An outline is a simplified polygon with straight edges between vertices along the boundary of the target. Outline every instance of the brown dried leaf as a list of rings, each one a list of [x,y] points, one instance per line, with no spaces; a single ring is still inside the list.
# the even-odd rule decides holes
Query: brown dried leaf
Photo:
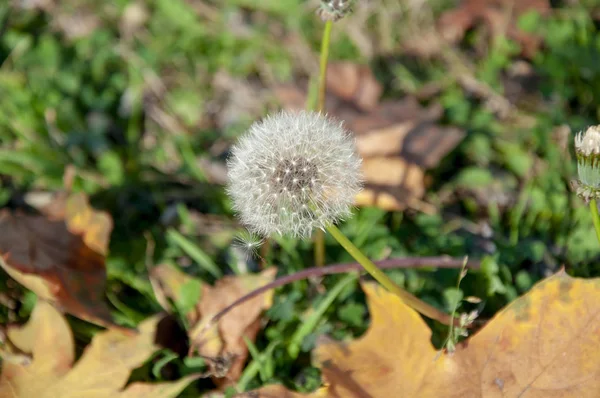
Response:
[[[381,86],[367,67],[345,62],[332,64],[328,70],[327,88],[334,94],[327,97],[327,113],[343,121],[348,129],[356,134],[358,151],[363,159],[363,173],[365,180],[365,188],[357,197],[355,202],[359,205],[370,206],[374,205],[387,210],[401,210],[409,206],[431,211],[419,202],[425,192],[425,170],[436,166],[464,137],[462,130],[450,127],[443,127],[436,124],[442,115],[442,107],[436,104],[424,109],[414,97],[407,97],[401,100],[388,100],[380,102]],[[295,110],[304,108],[306,96],[302,90],[291,86],[280,86],[276,91],[276,95],[285,108]]]
[[[339,62],[328,65],[327,72],[327,88],[334,94],[346,101],[354,103],[360,110],[367,111],[373,110],[378,104],[383,88],[373,75],[369,67],[365,65],[359,65],[349,62]]]
[[[178,303],[184,302],[188,298],[184,297],[187,292],[184,291],[186,284],[194,283],[202,288],[203,284],[200,280],[192,277],[173,266],[168,264],[162,264],[155,267],[150,270],[150,279],[156,299],[165,311],[171,312],[173,309],[168,300],[172,300],[177,308]],[[195,324],[199,319],[199,315],[198,310],[194,309],[185,314],[188,320],[191,324]],[[202,291],[198,298],[200,300],[202,296]]]
[[[90,207],[85,194],[75,194],[70,196],[61,195],[43,210],[43,215],[10,214],[6,211],[0,212],[0,228],[3,232],[0,238],[0,266],[17,281],[34,292],[42,298],[56,303],[66,311],[81,318],[102,325],[113,325],[109,310],[104,300],[104,292],[106,279],[105,260],[109,237],[112,227],[112,219],[107,213],[95,211]]]
[[[221,388],[238,380],[248,355],[248,350],[243,338],[245,336],[253,342],[260,328],[260,314],[272,304],[272,292],[267,292],[251,299],[229,311],[219,322],[213,325],[209,323],[217,313],[239,298],[253,290],[270,282],[275,278],[276,268],[269,268],[259,274],[253,275],[227,276],[221,279],[213,286],[202,283],[202,290],[199,301],[195,307],[186,314],[191,326],[188,332],[190,339],[190,355],[197,353],[209,359],[214,382]],[[151,270],[151,277],[157,297],[167,297],[176,302],[182,300],[182,286],[195,279],[168,265],[161,265]]]
[[[516,24],[518,17],[529,11],[534,10],[543,15],[550,12],[550,5],[548,0],[463,0],[458,8],[445,12],[438,21],[438,28],[443,38],[449,42],[455,43],[462,39],[466,31],[480,22],[484,23],[491,31],[493,36],[506,35],[521,44],[523,54],[529,57],[533,55],[541,44],[541,37],[521,31]]]
[[[570,277],[562,271],[532,287],[531,291],[502,310],[475,335],[458,345],[452,355],[436,351],[430,341],[431,331],[421,317],[392,294],[377,286],[370,284],[364,286],[372,318],[371,327],[363,337],[347,343],[322,341],[314,352],[316,361],[320,364],[326,384],[326,392],[320,391],[304,396],[349,398],[362,397],[507,397],[597,397],[600,390],[600,310],[597,304],[600,299],[600,279],[589,280]],[[275,386],[259,391],[258,397],[269,397]],[[280,396],[286,396],[283,388]]]

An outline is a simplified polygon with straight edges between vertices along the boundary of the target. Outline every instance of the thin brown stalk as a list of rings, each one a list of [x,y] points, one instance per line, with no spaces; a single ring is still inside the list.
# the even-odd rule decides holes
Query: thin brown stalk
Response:
[[[342,263],[321,267],[316,267],[308,268],[293,274],[281,277],[241,297],[226,307],[214,316],[206,325],[204,330],[206,330],[216,323],[226,314],[234,308],[255,297],[269,290],[284,286],[293,282],[305,279],[321,277],[326,275],[330,275],[358,271],[363,271],[362,265],[358,263]],[[380,269],[415,268],[426,268],[430,267],[439,268],[461,268],[464,263],[464,259],[453,258],[448,256],[441,256],[437,257],[414,257],[387,259],[374,262]],[[469,260],[465,266],[470,269],[477,269],[481,266],[479,261]]]

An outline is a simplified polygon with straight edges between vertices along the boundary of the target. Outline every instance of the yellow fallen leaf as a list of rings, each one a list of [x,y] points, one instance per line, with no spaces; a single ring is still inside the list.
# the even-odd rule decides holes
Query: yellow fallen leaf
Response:
[[[112,219],[108,213],[94,210],[89,204],[86,196],[81,193],[70,195],[66,200],[66,205],[64,208],[65,214],[64,218],[67,224],[69,231],[76,234],[81,234],[88,247],[103,255],[107,255],[109,241],[113,223]]]
[[[61,377],[69,371],[74,360],[74,354],[75,350],[72,333],[64,317],[47,303],[40,300],[31,315],[29,322],[22,328],[8,327],[7,336],[11,343],[24,352],[33,354],[33,361],[26,366],[14,363],[4,362],[0,379],[0,397],[42,397],[49,385],[56,383]]]
[[[570,277],[563,271],[535,285],[532,290],[499,312],[483,329],[467,340],[457,345],[455,353],[451,355],[438,353],[430,342],[431,332],[421,317],[392,294],[377,286],[369,284],[364,286],[372,319],[371,326],[364,336],[348,343],[321,341],[314,353],[315,362],[321,366],[327,397],[349,398],[368,397],[450,397],[513,397],[550,398],[567,397],[590,398],[600,396],[600,279],[588,280]],[[270,386],[258,391],[258,397],[269,397],[280,388],[281,397],[323,397],[323,390],[307,395],[291,395],[280,387]]]
[[[159,347],[154,342],[159,317],[152,317],[140,324],[138,333],[125,333],[118,329],[109,329],[96,335],[78,362],[73,365],[74,357],[74,349],[73,336],[65,319],[54,307],[45,301],[39,300],[27,324],[22,327],[8,327],[8,340],[22,351],[31,353],[33,358],[30,364],[3,362],[0,378],[0,397],[45,398],[68,397],[104,398],[141,396],[146,397],[174,397],[198,376],[193,375],[174,382],[164,383],[134,383],[123,391],[132,370],[142,365]]]

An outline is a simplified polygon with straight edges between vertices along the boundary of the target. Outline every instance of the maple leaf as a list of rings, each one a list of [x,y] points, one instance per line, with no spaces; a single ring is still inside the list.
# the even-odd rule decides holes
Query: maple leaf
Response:
[[[10,276],[42,298],[51,301],[66,311],[76,316],[103,326],[113,325],[109,309],[104,300],[104,293],[106,280],[105,257],[112,225],[112,219],[107,213],[96,211],[90,207],[86,195],[81,194],[60,195],[44,209],[40,215],[12,214],[6,211],[0,212],[0,265]]]
[[[189,306],[180,304],[189,300],[186,296],[196,288],[196,302],[192,304],[185,314],[190,326],[188,332],[190,339],[190,355],[197,353],[208,359],[214,381],[220,388],[237,381],[242,371],[248,355],[248,349],[243,337],[246,337],[253,342],[260,328],[260,314],[271,306],[273,292],[269,291],[253,298],[227,312],[218,322],[212,323],[212,318],[234,301],[259,287],[273,281],[277,268],[269,268],[255,275],[226,276],[216,282],[215,286],[211,286],[178,270],[174,266],[163,264],[152,269],[150,275],[156,297],[166,310],[172,310],[168,304],[169,298],[179,309]]]
[[[326,387],[314,393],[305,395],[291,392],[280,386],[269,386],[257,391],[258,397],[337,397],[341,398],[374,397],[521,397],[597,397],[600,390],[600,306],[600,279],[588,280],[570,277],[563,271],[535,285],[532,290],[503,309],[476,334],[456,346],[454,354],[439,353],[430,342],[431,332],[421,317],[394,295],[373,284],[364,284],[372,320],[371,326],[364,336],[348,343],[321,341],[314,353],[314,359],[321,368]]]
[[[0,378],[0,397],[42,398],[71,397],[109,398],[116,397],[154,397],[159,398],[174,397],[199,375],[192,375],[173,382],[151,383],[134,383],[125,387],[131,371],[140,366],[160,347],[154,344],[155,336],[159,317],[152,317],[139,324],[139,333],[127,333],[115,328],[98,333],[84,352],[81,358],[74,364],[75,347],[72,333],[65,318],[49,303],[39,299],[29,320],[24,326],[10,326],[7,331],[7,336],[11,343],[24,352],[31,353],[33,360],[29,363],[3,362]]]

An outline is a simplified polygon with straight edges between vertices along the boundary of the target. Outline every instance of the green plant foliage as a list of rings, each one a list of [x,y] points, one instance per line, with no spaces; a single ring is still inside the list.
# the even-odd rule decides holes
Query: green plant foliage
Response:
[[[65,0],[44,8],[0,4],[0,207],[12,210],[25,207],[27,194],[63,190],[65,170],[74,171],[71,190],[87,192],[95,207],[111,212],[115,225],[107,261],[107,297],[117,323],[133,327],[144,317],[161,310],[148,278],[148,268],[164,262],[175,262],[186,272],[211,283],[224,275],[257,271],[264,259],[247,256],[231,243],[239,229],[222,183],[224,162],[231,144],[253,120],[279,108],[276,92],[283,84],[301,85],[314,73],[323,24],[313,13],[312,3],[301,0],[255,0],[207,1],[166,0],[97,2]],[[384,100],[393,101],[414,95],[423,106],[442,106],[440,124],[462,128],[467,133],[463,142],[435,168],[427,172],[425,202],[434,205],[435,211],[388,212],[375,208],[357,209],[354,216],[340,225],[340,229],[373,261],[394,257],[447,255],[481,261],[481,269],[469,270],[456,289],[459,269],[399,269],[387,271],[395,282],[443,311],[478,312],[484,321],[539,280],[565,267],[569,274],[592,277],[600,275],[600,250],[587,207],[569,187],[576,171],[572,150],[573,133],[600,120],[600,35],[594,1],[554,7],[547,17],[531,11],[518,18],[519,29],[538,35],[543,43],[529,60],[516,40],[474,28],[451,50],[467,61],[468,74],[517,110],[508,117],[499,114],[489,100],[467,88],[444,56],[419,57],[403,49],[406,34],[428,26],[456,1],[427,2],[423,14],[399,1],[381,0],[334,25],[330,58],[369,65],[384,88]],[[370,325],[363,295],[353,274],[300,281],[278,288],[256,341],[246,340],[251,356],[231,395],[277,381],[300,391],[311,391],[321,384],[319,371],[310,364],[310,351],[323,333],[341,339],[360,335]],[[261,255],[284,276],[314,265],[313,242],[275,236]],[[132,375],[132,380],[169,380],[208,369],[206,363],[164,351]],[[37,297],[17,286],[6,274],[0,274],[0,323],[24,320],[30,313]],[[199,284],[183,285],[181,302],[174,303],[179,316],[193,308],[202,293]],[[327,235],[326,263],[351,262],[351,258]],[[77,320],[72,320],[76,340],[88,343],[97,329]],[[198,396],[214,388],[209,379],[190,385],[182,396]],[[433,326],[433,341],[441,348],[449,329]],[[532,74],[514,83],[514,68],[525,63]],[[366,118],[369,113],[349,107],[349,111]],[[511,81],[519,88],[516,94],[509,91]],[[470,296],[481,298],[481,304],[467,301]],[[89,21],[76,30],[78,19]],[[389,15],[399,16],[390,26]]]

